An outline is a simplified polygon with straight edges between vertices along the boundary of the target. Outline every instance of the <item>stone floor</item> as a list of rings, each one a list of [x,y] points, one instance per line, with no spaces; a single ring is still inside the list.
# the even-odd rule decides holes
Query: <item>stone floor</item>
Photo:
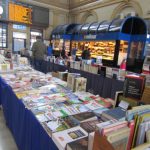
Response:
[[[16,145],[14,140],[10,131],[7,127],[5,123],[5,119],[4,118],[2,109],[0,107],[0,150],[18,150],[18,149]]]

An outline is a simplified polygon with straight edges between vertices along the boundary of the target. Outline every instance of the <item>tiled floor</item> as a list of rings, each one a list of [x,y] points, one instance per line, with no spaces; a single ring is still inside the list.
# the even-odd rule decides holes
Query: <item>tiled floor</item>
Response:
[[[10,131],[5,124],[5,121],[2,110],[0,107],[0,150],[18,150],[14,140],[12,136]]]

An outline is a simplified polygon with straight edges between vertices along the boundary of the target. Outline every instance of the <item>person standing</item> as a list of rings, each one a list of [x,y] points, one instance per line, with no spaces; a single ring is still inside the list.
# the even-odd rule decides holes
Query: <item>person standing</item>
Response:
[[[76,58],[76,53],[77,51],[76,47],[72,49],[71,53],[73,60],[74,62]]]
[[[40,71],[44,72],[44,67],[43,69],[44,65],[43,67],[44,59],[46,58],[47,54],[47,48],[43,41],[41,36],[37,36],[36,38],[36,42],[34,42],[31,51],[32,49],[32,53],[34,61],[34,65],[35,69]]]
[[[85,48],[87,49],[83,50],[82,55],[82,59],[85,60],[89,60],[91,55],[90,53],[90,49]]]

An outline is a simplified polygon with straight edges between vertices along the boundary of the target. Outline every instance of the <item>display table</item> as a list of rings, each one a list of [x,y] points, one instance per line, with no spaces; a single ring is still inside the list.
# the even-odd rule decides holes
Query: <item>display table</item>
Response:
[[[124,83],[123,81],[113,79],[105,77],[99,74],[95,74],[81,70],[79,70],[71,68],[50,62],[46,62],[45,64],[49,67],[44,67],[48,69],[43,72],[49,72],[56,71],[54,72],[60,71],[64,71],[68,70],[71,73],[78,73],[82,75],[80,76],[87,78],[87,85],[86,90],[96,95],[98,94],[99,95],[102,97],[106,98],[110,98],[115,99],[115,95],[116,91],[123,91],[123,87]]]
[[[2,104],[3,109],[5,118],[6,119],[6,123],[8,127],[11,131],[15,140],[19,150],[57,150],[57,148],[53,141],[52,140],[46,132],[42,126],[37,120],[30,110],[26,109],[24,104],[23,104],[21,100],[18,99],[12,90],[12,88],[8,85],[5,82],[1,77],[0,80],[0,100]]]

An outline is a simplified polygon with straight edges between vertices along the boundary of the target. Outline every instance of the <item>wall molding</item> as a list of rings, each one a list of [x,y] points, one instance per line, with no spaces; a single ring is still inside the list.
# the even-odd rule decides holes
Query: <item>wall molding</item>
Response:
[[[129,1],[125,1],[123,2],[115,8],[112,14],[110,19],[114,19],[118,14],[120,14],[123,9],[130,7],[132,7],[138,15],[138,16],[143,17],[143,13],[142,9],[140,5],[137,1],[133,0],[127,0]]]
[[[89,4],[83,5],[85,6],[80,6],[76,8],[72,9],[70,9],[70,13],[77,14],[88,11],[95,9],[102,8],[100,7],[105,7],[111,5],[117,4],[125,1],[123,0],[115,0],[111,1],[113,0],[108,0],[103,2],[103,1],[100,0]]]
[[[52,10],[55,11],[59,11],[69,13],[69,9],[62,8],[57,6],[47,4],[40,2],[38,2],[34,0],[19,0],[22,2],[34,5],[41,7],[47,8]]]
[[[91,15],[96,19],[97,22],[98,20],[98,16],[96,12],[94,11],[87,11],[83,16],[82,15],[81,22],[84,24],[87,18]]]

